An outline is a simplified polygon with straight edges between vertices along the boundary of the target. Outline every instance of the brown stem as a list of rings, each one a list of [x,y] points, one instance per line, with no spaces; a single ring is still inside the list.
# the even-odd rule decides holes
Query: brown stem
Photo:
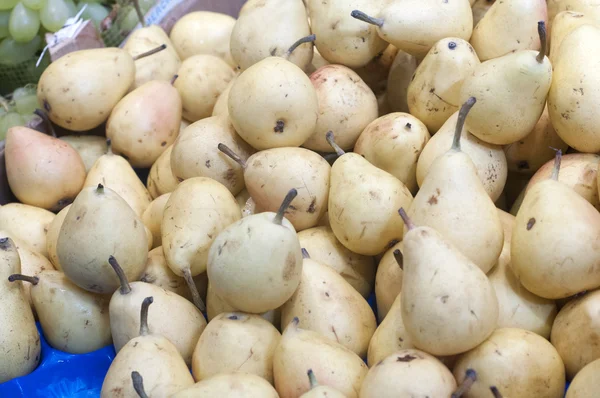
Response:
[[[416,227],[405,211],[404,208],[400,208],[398,211],[398,212],[409,231],[415,228]]]
[[[458,114],[457,123],[455,128],[455,132],[451,149],[461,151],[460,140],[461,136],[468,113],[476,102],[476,97],[470,97],[461,107]]]
[[[96,189],[96,193],[99,194],[103,194],[104,192],[104,186],[100,183],[99,183]]]
[[[562,151],[558,148],[556,151],[553,169],[552,170],[551,179],[558,181],[559,173],[561,165],[562,155]]]
[[[467,369],[465,373],[465,378],[458,388],[451,396],[451,398],[460,398],[464,394],[468,392],[478,377],[474,369]]]
[[[162,44],[162,45],[148,51],[132,57],[134,61],[136,61],[142,58],[153,55],[167,48],[167,46],[166,44]]]
[[[382,27],[384,23],[384,20],[380,18],[376,18],[372,17],[361,11],[357,10],[353,10],[351,13],[351,17],[373,25],[375,25],[379,27]]]
[[[131,376],[132,380],[134,389],[140,398],[149,398],[144,389],[143,380],[143,379],[140,373],[136,371],[132,371]]]
[[[401,269],[403,270],[403,256],[402,252],[398,249],[395,249],[393,253],[395,260]]]
[[[106,140],[107,150],[106,154],[111,155],[113,155],[114,154],[112,150],[112,142],[110,138],[107,138]]]
[[[301,248],[302,255],[303,259],[310,259],[310,256],[308,252],[305,248]]]
[[[201,298],[196,285],[194,281],[189,268],[185,268],[187,269],[183,269],[183,276],[190,291],[192,296],[192,300],[195,306],[202,312],[206,311],[205,304]]]
[[[501,394],[496,386],[491,386],[490,389],[494,397],[495,398],[503,398]]]
[[[245,169],[247,164],[246,163],[243,159],[227,146],[223,143],[219,143],[218,145],[218,149],[223,153],[239,164],[243,169]]]
[[[545,23],[544,21],[539,21],[538,24],[538,34],[540,39],[541,47],[540,51],[537,56],[536,59],[538,63],[542,63],[543,62],[546,55],[547,49],[547,35]]]
[[[283,218],[285,213],[287,209],[290,205],[297,195],[297,190],[294,188],[290,189],[284,198],[279,208],[273,221],[275,224],[282,225]]]
[[[296,49],[298,47],[303,44],[307,43],[311,43],[315,41],[316,37],[315,33],[310,35],[302,38],[298,40],[290,46],[286,53],[286,58],[288,58]]]
[[[146,24],[144,15],[139,4],[139,0],[133,0],[134,7],[139,20],[142,26],[142,27],[146,27]]]
[[[329,144],[334,150],[337,154],[339,156],[345,155],[345,151],[340,148],[335,141],[333,132],[329,130],[326,134],[326,139]]]
[[[145,298],[142,303],[140,313],[140,330],[139,332],[140,336],[144,336],[149,334],[148,319],[148,311],[149,307],[153,302],[153,297],[151,296]]]
[[[108,260],[113,269],[117,275],[119,279],[121,287],[120,288],[120,293],[123,295],[129,294],[131,292],[131,288],[129,284],[126,276],[122,268],[119,264],[115,257],[111,255]]]
[[[13,274],[8,277],[8,282],[23,281],[28,282],[34,285],[37,285],[40,279],[36,276],[29,276],[21,274]]]
[[[47,114],[41,109],[36,109],[33,113],[41,118],[45,125],[46,130],[49,132],[52,137],[56,138],[57,136],[52,124]]]
[[[309,380],[310,385],[310,389],[314,389],[315,388],[319,385],[312,369],[308,369],[307,373]]]

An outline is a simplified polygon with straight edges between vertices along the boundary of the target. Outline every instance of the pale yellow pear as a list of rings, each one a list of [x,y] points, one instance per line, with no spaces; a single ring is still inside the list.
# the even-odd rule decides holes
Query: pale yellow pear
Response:
[[[329,386],[319,385],[315,375],[311,368],[307,373],[309,378],[310,386],[310,390],[301,395],[300,398],[346,398],[346,395],[334,388]]]
[[[170,196],[170,192],[160,196],[151,202],[144,212],[141,218],[144,224],[150,231],[152,235],[152,248],[162,246],[162,239],[161,228],[165,206]]]
[[[229,93],[235,79],[234,77],[228,84],[226,88],[222,91],[217,100],[215,104],[211,116],[229,116],[228,103],[229,97]]]
[[[164,194],[174,191],[179,182],[172,172],[170,160],[173,146],[171,145],[161,154],[151,167],[146,184],[146,186],[153,200]]]
[[[388,104],[392,112],[399,112],[408,113],[409,111],[407,97],[408,87],[413,75],[416,70],[419,61],[416,57],[401,50],[399,50],[390,69],[388,76],[386,96]]]
[[[600,372],[600,358],[590,363],[580,370],[570,384],[565,398],[583,398],[597,396],[600,392],[600,382],[597,376]]]
[[[475,28],[477,25],[489,10],[496,0],[471,0],[471,5],[473,16],[473,27]]]
[[[0,207],[0,228],[19,240],[26,243],[28,248],[45,256],[48,256],[47,243],[47,236],[48,230],[55,217],[53,213],[47,210],[37,207],[19,203],[9,203]]]
[[[21,260],[21,273],[30,276],[36,276],[45,271],[53,271],[55,269],[51,262],[44,256],[37,252],[31,251],[25,247],[20,245],[17,240],[15,244]],[[31,296],[31,289],[32,285],[28,283],[23,284],[23,289],[26,297],[32,308],[32,309],[37,320],[38,315],[33,304]],[[4,232],[0,230],[0,234],[4,234]]]
[[[580,26],[588,24],[595,26],[600,26],[600,20],[578,11],[562,11],[554,17],[552,24],[552,30],[550,38],[550,53],[549,57],[552,64],[554,65],[557,61],[560,48],[563,40],[567,35]]]
[[[46,237],[46,247],[48,254],[48,258],[57,270],[63,270],[58,259],[58,255],[56,250],[58,238],[63,223],[68,211],[72,205],[69,205],[64,208],[53,218],[52,222],[48,225],[48,229]]]
[[[375,282],[375,295],[377,299],[377,313],[379,322],[383,321],[390,310],[394,302],[401,292],[403,272],[402,267],[403,258],[402,251],[403,243],[399,242],[386,251],[378,264]]]
[[[96,160],[107,152],[107,145],[106,140],[104,137],[92,135],[68,135],[60,137],[60,139],[68,143],[78,152],[82,159],[85,166],[86,172],[88,172],[96,161]]]
[[[551,25],[561,11],[573,11],[583,13],[596,20],[600,20],[600,11],[598,8],[598,3],[594,0],[547,0],[548,18]]]
[[[270,398],[280,398],[273,386],[261,377],[253,374],[237,373],[228,373],[226,374],[220,374],[205,380],[203,380],[171,396],[170,398],[209,398],[218,397],[241,398],[251,397]],[[239,388],[243,385],[243,389]]]

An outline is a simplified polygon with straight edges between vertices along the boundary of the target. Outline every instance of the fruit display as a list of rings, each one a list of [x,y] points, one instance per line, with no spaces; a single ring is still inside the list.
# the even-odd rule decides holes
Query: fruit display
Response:
[[[585,0],[452,0],[246,0],[236,17],[209,11],[193,11],[180,17],[170,29],[143,21],[152,2],[115,3],[124,19],[105,16],[98,28],[128,31],[128,39],[119,46],[72,51],[49,64],[36,84],[22,87],[0,99],[0,133],[4,141],[0,174],[14,198],[0,205],[0,396],[78,396],[111,397],[452,398],[600,398],[600,160],[596,121],[600,101],[594,44],[600,34],[600,13]],[[78,9],[65,0],[22,1],[2,0],[11,11],[5,19],[10,40],[28,43],[38,38],[45,7]],[[86,359],[96,375],[88,379],[50,374],[71,367],[60,355]]]

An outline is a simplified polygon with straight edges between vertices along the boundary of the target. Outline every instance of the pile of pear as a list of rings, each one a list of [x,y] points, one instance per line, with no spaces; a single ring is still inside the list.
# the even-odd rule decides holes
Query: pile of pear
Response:
[[[75,51],[51,63],[37,85],[47,132],[16,126],[7,132],[4,151],[8,182],[17,202],[0,205],[0,383],[33,372],[41,361],[37,320],[49,345],[66,353],[88,353],[113,343],[117,354],[102,387],[102,397],[503,397],[563,397],[567,380],[571,382],[567,398],[600,396],[600,174],[600,88],[594,42],[600,41],[600,14],[591,0],[485,0],[327,0],[247,0],[237,18],[201,10],[181,17],[169,34],[156,25],[135,29],[123,47]],[[376,314],[366,300],[375,293]],[[149,172],[146,181],[139,180],[140,169]]]

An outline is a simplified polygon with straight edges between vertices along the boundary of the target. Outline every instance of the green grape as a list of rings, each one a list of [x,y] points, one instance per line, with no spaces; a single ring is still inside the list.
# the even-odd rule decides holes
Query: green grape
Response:
[[[77,9],[75,4],[73,0],[64,0],[66,4],[69,9],[69,18],[75,16],[77,12]]]
[[[22,115],[31,114],[40,107],[36,94],[25,96],[18,99],[14,99],[17,112]]]
[[[42,9],[46,2],[46,0],[22,0],[22,3],[27,7],[33,10],[38,10]]]
[[[21,115],[22,118],[25,126],[27,126],[28,123],[36,119],[40,119],[40,117],[38,115],[34,114],[27,114],[25,115]]]
[[[11,10],[17,4],[19,0],[0,0],[0,10]]]
[[[40,25],[39,13],[26,7],[22,3],[18,3],[12,11],[11,14],[9,24],[9,30],[10,34],[14,40],[21,43],[25,43],[31,41],[38,33]]]
[[[121,31],[122,30],[127,32],[132,30],[140,22],[136,11],[133,6],[128,6],[128,10],[126,15],[120,22]],[[144,15],[150,10],[150,8],[156,4],[156,0],[139,0],[140,9]]]
[[[21,115],[15,112],[11,112],[2,116],[0,120],[0,140],[4,139],[9,128],[16,126],[24,126],[25,122]]]
[[[29,43],[19,43],[10,37],[3,39],[0,43],[0,64],[6,64],[11,65],[18,64],[27,60],[34,56],[42,42],[41,36],[35,36]]]
[[[82,19],[87,20],[91,20],[98,29],[100,22],[108,16],[109,12],[105,7],[97,3],[80,2],[77,7],[78,12],[87,4],[86,10],[82,13]]]
[[[37,90],[37,86],[33,84],[28,84],[28,85],[16,89],[12,94],[12,99],[15,101],[23,97],[29,96],[32,95],[36,95]]]
[[[8,29],[11,11],[0,11],[0,39],[7,37],[9,34],[9,27]]]
[[[47,0],[45,5],[40,11],[40,17],[42,25],[50,32],[55,32],[61,29],[70,15],[70,11],[69,7],[64,0]]]

